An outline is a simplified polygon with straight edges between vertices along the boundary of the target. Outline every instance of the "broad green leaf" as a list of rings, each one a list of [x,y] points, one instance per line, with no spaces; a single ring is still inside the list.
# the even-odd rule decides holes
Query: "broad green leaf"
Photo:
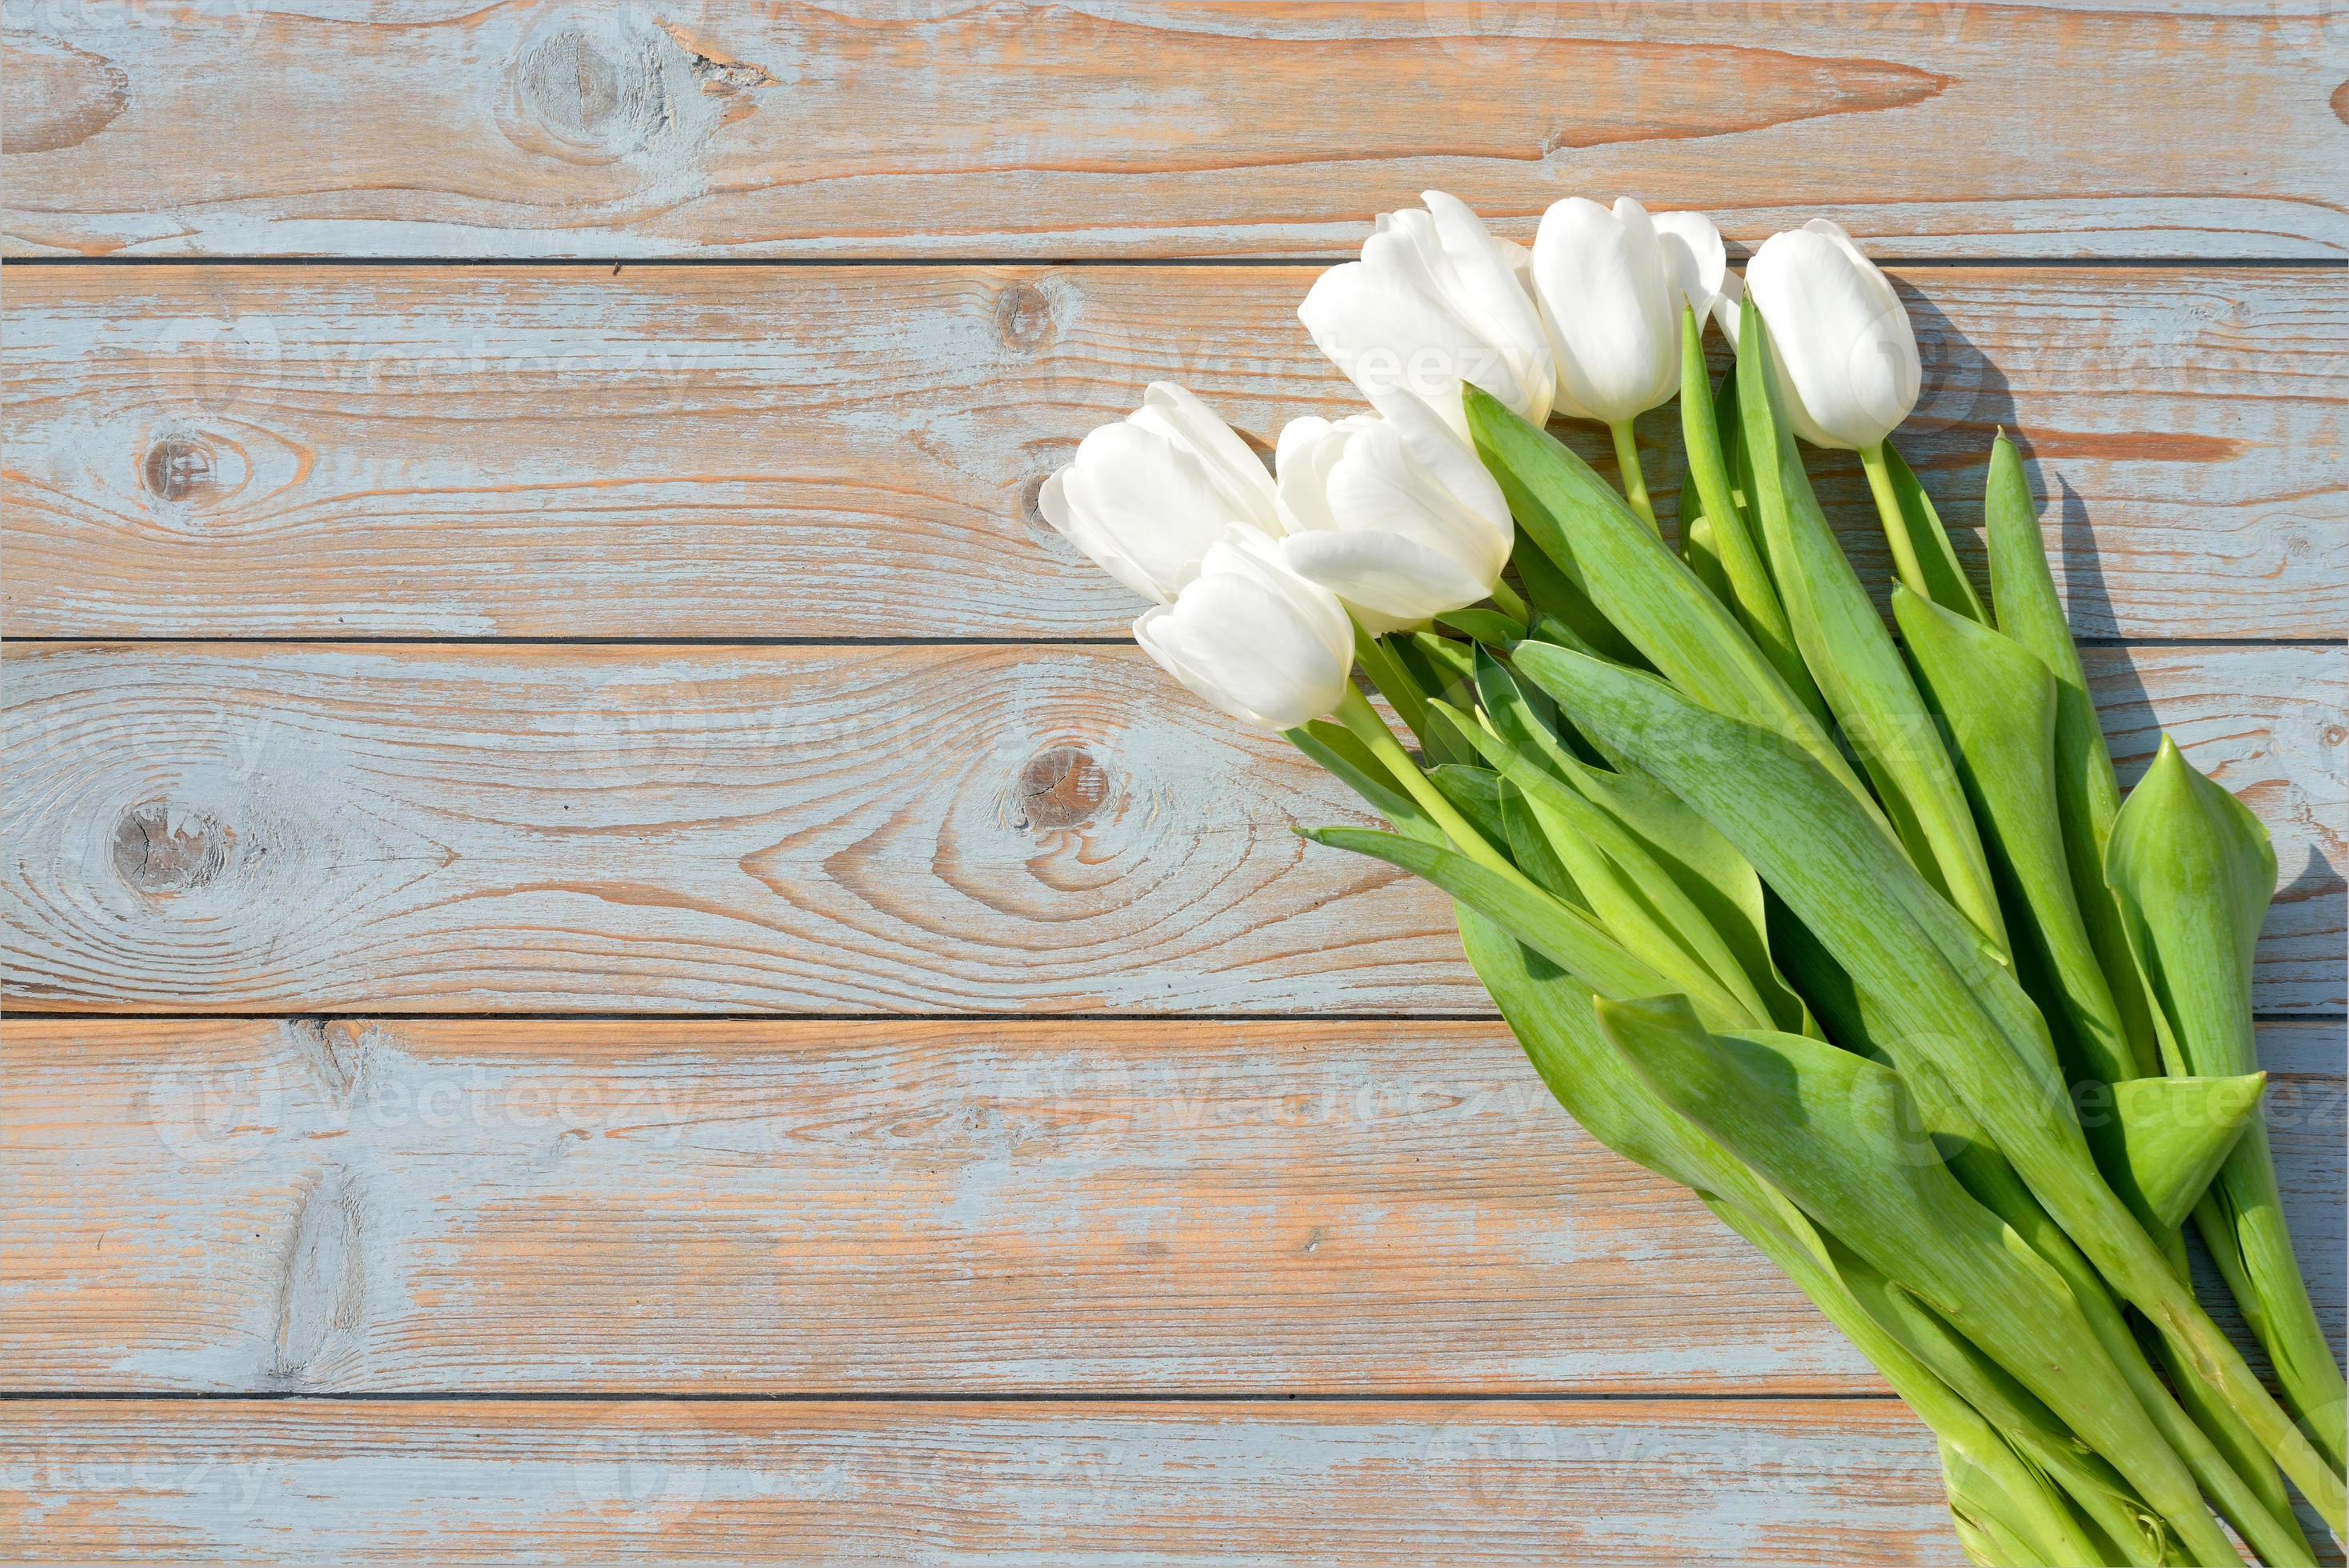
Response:
[[[1886,464],[1910,544],[1918,559],[1930,600],[1941,607],[1986,626],[1992,619],[1957,557],[1937,511],[1913,470],[1889,440],[1884,447]]]
[[[1708,518],[1700,514],[1688,517],[1682,529],[1681,554],[1692,571],[1716,598],[1733,610],[1737,608],[1736,597],[1722,565],[1714,531]]]
[[[1533,537],[1544,553],[1570,567],[1591,599],[1657,670],[1720,710],[1795,737],[1861,799],[1867,793],[1821,725],[1780,678],[1733,615],[1599,476],[1564,445],[1472,386],[1465,393],[1466,416],[1479,452],[1507,498],[1522,531]]]
[[[1593,603],[1580,582],[1543,550],[1525,530],[1518,531],[1511,562],[1534,607],[1569,630],[1578,641],[1603,656],[1648,667],[1635,647]]]
[[[1511,785],[1505,789],[1502,799],[1502,814],[1507,849],[1513,861],[1537,885],[1569,905],[1589,913],[1589,903],[1538,825],[1522,791]]]
[[[1358,738],[1335,723],[1319,719],[1285,734],[1299,749],[1350,786],[1402,833],[1440,846],[1447,841],[1444,832],[1403,790],[1384,767]]]
[[[2010,903],[2010,934],[2020,933],[2017,955],[2043,983],[2036,995],[2055,1031],[2071,1079],[2114,1083],[2155,1070],[2154,1064],[2136,1061],[2075,896],[2060,825],[2054,771],[2055,680],[2042,661],[1999,633],[1897,585],[1892,596],[1896,618],[1930,707],[1947,726],[1954,760]]]
[[[1838,1276],[1868,1315],[2010,1440],[2040,1473],[2053,1478],[2131,1563],[2161,1563],[2164,1531],[2159,1521],[2108,1463],[2081,1449],[2075,1437],[2039,1399],[1922,1302],[1830,1237],[1826,1242]],[[2102,1561],[2092,1546],[2090,1555],[2064,1561]]]
[[[1507,615],[1495,611],[1464,609],[1448,612],[1436,617],[1437,624],[1453,629],[1478,643],[1506,651],[1526,636],[1526,629]]]
[[[1601,1028],[1664,1100],[1800,1205],[1821,1228],[1955,1327],[2114,1466],[2162,1517],[2195,1561],[2220,1563],[2233,1550],[2209,1514],[2192,1476],[2158,1431],[2085,1321],[2064,1280],[2000,1219],[1965,1192],[1940,1159],[1895,1071],[1820,1041],[1775,1033],[1710,1034],[1680,997],[1598,1003]]]
[[[1768,328],[1750,295],[1745,301],[1739,341],[1741,409],[1754,461],[1756,509],[1777,585],[1805,662],[1877,788],[1877,795],[1915,863],[2003,952],[2007,941],[1987,860],[1952,766],[1897,648],[1821,512],[1778,400]]]
[[[2264,827],[2239,800],[2192,768],[2166,736],[2155,760],[2117,816],[2107,845],[2106,869],[2134,950],[2167,1029],[2172,1074],[2235,1075],[2257,1070],[2251,989],[2254,947],[2275,886],[2276,861]]]
[[[1988,474],[1984,513],[1992,597],[2000,631],[2045,664],[2056,683],[2055,784],[2066,858],[2080,911],[2140,1072],[2156,1071],[2159,1047],[2148,998],[2105,875],[2105,847],[2119,805],[2118,786],[2099,718],[2045,554],[2044,539],[2020,454],[2002,432],[1994,439]]]
[[[1487,768],[1457,764],[1445,764],[1428,769],[1429,778],[1450,802],[1489,843],[1505,846],[1508,842],[1502,811],[1500,775]]]
[[[1417,676],[1402,664],[1387,639],[1371,635],[1357,620],[1354,624],[1356,659],[1360,667],[1423,748],[1428,745],[1425,694]]]
[[[1361,829],[1326,828],[1297,830],[1308,840],[1381,859],[1426,879],[1600,993],[1618,995],[1652,994],[1669,987],[1652,967],[1621,945],[1588,916],[1546,893],[1529,881],[1511,880],[1456,851],[1393,834]]]
[[[1684,303],[1682,329],[1681,419],[1688,468],[1688,487],[1697,491],[1709,558],[1716,561],[1725,592],[1713,584],[1788,688],[1824,723],[1829,715],[1794,642],[1792,630],[1733,482],[1702,344],[1702,324]],[[1692,541],[1697,524],[1688,527]]]
[[[1998,1211],[2011,1223],[2025,1225],[2041,1204],[2069,1243],[2027,1232],[2044,1253],[2075,1244],[2095,1267],[2069,1280],[2075,1292],[2111,1288],[2152,1320],[2244,1420],[2292,1480],[2337,1529],[2348,1505],[2339,1475],[2275,1404],[2129,1209],[2100,1176],[2066,1098],[2044,1023],[1999,957],[1881,833],[1873,831],[1842,789],[1792,741],[1693,703],[1661,681],[1552,647],[1526,645],[1517,661],[1588,732],[1625,753],[1729,839],[1830,952],[1870,1003],[1873,1035],[1920,1095],[1954,1097],[2028,1188],[2029,1206],[2001,1197]],[[2236,1520],[2245,1489],[2197,1468]],[[1967,1184],[1987,1193],[2004,1167],[1977,1157]],[[2137,1387],[2140,1400],[2158,1398],[2151,1384]]]
[[[1523,794],[1543,835],[1568,870],[1592,912],[1613,936],[1671,984],[1704,1000],[1712,1016],[1735,1017],[1754,1026],[1768,1023],[1772,1016],[1754,985],[1720,935],[1680,886],[1617,819],[1518,752],[1497,734],[1477,728],[1454,716],[1461,732],[1484,749],[1486,758]]]
[[[1888,836],[1791,740],[1705,707],[1658,680],[1546,645],[1527,643],[1517,653],[1517,667],[1551,695],[1579,725],[1628,757],[1730,841],[1903,1033],[1933,1041],[1960,1086],[1983,1076],[1967,1057],[1978,1057],[1996,1067],[2002,1088],[2041,1107],[2038,1123],[2064,1098],[2045,1025],[1981,933],[1930,886]]]
[[[2257,1070],[2251,989],[2253,951],[2274,884],[2276,861],[2264,828],[2234,797],[2192,768],[2166,736],[2155,762],[2120,810],[2107,844],[2106,870],[2156,1011],[2157,1024],[2173,1075],[2230,1076]],[[2337,1466],[2344,1448],[2344,1383],[2309,1299],[2287,1229],[2264,1126],[2254,1120],[2230,1153],[2195,1218],[2250,1323],[2274,1364],[2287,1401],[2311,1439]]]
[[[1761,879],[1736,849],[1661,785],[1627,767],[1612,772],[1588,767],[1565,748],[1544,724],[1516,677],[1497,661],[1485,656],[1476,665],[1477,685],[1493,738],[1610,817],[1644,856],[1669,877],[1702,923],[1709,927],[1776,1026],[1802,1033],[1816,1028],[1800,999],[1771,960]]]
[[[2258,1112],[2265,1076],[2258,1073],[2229,1078],[2150,1077],[2111,1084],[2113,1122],[2126,1154],[2126,1172],[2116,1173],[2116,1188],[2163,1231],[2177,1227],[2193,1208]]]

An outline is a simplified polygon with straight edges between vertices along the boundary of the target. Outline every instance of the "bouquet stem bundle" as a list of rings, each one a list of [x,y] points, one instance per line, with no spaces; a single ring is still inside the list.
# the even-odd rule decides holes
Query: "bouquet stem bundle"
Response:
[[[2344,1385],[2292,1252],[2263,1124],[2250,995],[2252,949],[2274,883],[2274,856],[2255,818],[2165,742],[2147,778],[2123,800],[2013,445],[1995,440],[1985,503],[1991,593],[1970,582],[1924,490],[1878,426],[1841,443],[1858,450],[1895,565],[1893,634],[1827,523],[1798,452],[1782,349],[1752,294],[1733,315],[1734,366],[1713,385],[1692,294],[1672,345],[1686,470],[1677,548],[1657,529],[1626,418],[1612,418],[1619,490],[1523,410],[1464,377],[1455,409],[1380,403],[1403,436],[1456,412],[1465,472],[1440,439],[1408,449],[1359,421],[1283,436],[1278,498],[1225,459],[1208,511],[1274,501],[1302,576],[1333,575],[1335,594],[1275,571],[1269,538],[1217,546],[1136,629],[1155,657],[1227,710],[1277,728],[1367,799],[1390,827],[1310,829],[1306,837],[1408,869],[1454,898],[1465,953],[1549,1088],[1596,1139],[1692,1191],[1806,1291],[1935,1433],[1961,1542],[1983,1564],[2168,1563],[2313,1563],[2286,1481],[2343,1537]],[[1328,480],[1356,450],[1388,464],[1386,490],[1329,481],[1328,498],[1450,494],[1391,527],[1378,573],[1290,481]],[[2189,1218],[2274,1374],[2272,1393],[2197,1299],[2181,1227]],[[1499,504],[1515,538],[1506,561],[1433,614],[1408,613],[1407,591],[1462,580]],[[1355,666],[1412,737],[1410,750],[1350,679]],[[1512,296],[1504,251],[1475,308]],[[1192,450],[1226,452],[1194,419],[1177,431]],[[1281,686],[1260,678],[1265,665],[1324,672]],[[1612,244],[1620,238],[1590,211],[1568,217]],[[1142,559],[1140,546],[1101,545],[1105,565]],[[1446,266],[1478,253],[1453,229]]]

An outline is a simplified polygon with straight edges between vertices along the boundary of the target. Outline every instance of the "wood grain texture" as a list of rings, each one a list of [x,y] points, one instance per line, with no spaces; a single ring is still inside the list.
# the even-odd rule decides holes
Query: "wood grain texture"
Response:
[[[1738,1563],[1960,1564],[1928,1433],[1893,1402],[1110,1404],[1050,1408],[1002,1404],[284,1404],[122,1403],[12,1405],[0,1427],[0,1516],[18,1561],[759,1563],[1299,1564]]]
[[[817,1393],[1879,1393],[1868,1367],[1787,1283],[1685,1193],[1597,1146],[1559,1109],[1498,1023],[250,1020],[9,1019],[0,1029],[11,1092],[0,1109],[0,1157],[12,1212],[0,1292],[0,1387],[9,1391]],[[2266,1025],[2267,1112],[2306,1274],[2337,1338],[2344,1295],[2342,1024]]]
[[[1215,717],[1131,647],[668,647],[47,644],[11,647],[4,748],[13,787],[0,801],[0,978],[15,1005],[80,1010],[1120,1013],[1489,1011],[1461,955],[1448,901],[1382,863],[1303,843],[1293,825],[1363,819],[1340,785],[1271,738]],[[2342,1009],[2347,651],[2333,647],[2199,646],[2093,650],[2093,676],[2127,773],[2139,769],[2166,726],[2191,759],[2258,811],[2277,841],[2282,890],[2262,944],[2255,997],[2270,1012]]]
[[[1371,214],[1435,184],[1495,214],[1522,220],[1563,195],[1634,192],[1657,208],[1706,208],[1745,241],[1824,211],[1894,254],[2311,257],[2349,253],[2341,178],[2341,23],[2324,0],[2134,6],[1942,4],[1713,5],[972,4],[909,0],[843,7],[688,0],[655,10],[410,0],[378,5],[277,3],[30,8],[12,43],[6,245],[10,253],[492,257],[709,255],[1136,256],[1332,253],[1358,244]]]
[[[543,635],[887,637],[1122,635],[1139,603],[1053,536],[1034,511],[1035,489],[1087,429],[1130,408],[1154,377],[1185,381],[1268,448],[1286,418],[1352,407],[1352,393],[1311,347],[1293,314],[1311,268],[378,269],[49,268],[11,276],[3,611],[18,636]],[[2085,636],[2339,637],[2349,581],[2349,272],[1927,268],[1899,273],[1921,334],[1928,390],[1902,440],[1978,566],[1972,538],[1992,429],[2003,426],[2027,442],[2076,632]],[[1849,454],[1815,454],[1823,493],[1868,582],[1892,577],[1865,485]],[[1644,422],[1661,489],[1677,490],[1675,409]],[[1609,473],[1604,438],[1561,424]]]

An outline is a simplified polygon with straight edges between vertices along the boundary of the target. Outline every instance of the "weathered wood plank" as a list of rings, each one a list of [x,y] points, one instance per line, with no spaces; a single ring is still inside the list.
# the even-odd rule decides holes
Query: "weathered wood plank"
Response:
[[[1775,1393],[1880,1391],[1865,1365],[1791,1286],[1686,1194],[1598,1147],[1557,1107],[1498,1023],[1085,1023],[9,1019],[0,1029],[11,1092],[0,1108],[0,1163],[11,1198],[0,1385],[10,1391],[471,1392],[586,1388],[631,1393]],[[2337,1336],[2344,1293],[2342,1024],[2270,1024],[2262,1037],[2281,1173],[2313,1290]]]
[[[11,1406],[0,1426],[0,1517],[22,1561],[385,1561],[1281,1564],[1963,1563],[1947,1520],[1930,1437],[1895,1402],[1758,1403],[936,1404],[47,1403]]]
[[[1530,216],[1561,195],[1634,192],[1660,207],[1706,207],[1749,240],[1825,211],[1895,254],[2309,257],[2349,253],[2338,162],[2339,24],[2321,0],[2239,0],[2154,8],[2051,5],[744,5],[692,0],[654,11],[421,0],[362,7],[275,3],[32,8],[9,44],[9,253],[499,257],[679,254],[1024,256],[1326,254],[1358,244],[1371,214],[1433,184],[1503,216]]]
[[[4,744],[12,788],[0,799],[0,979],[13,1003],[76,1010],[1197,1012],[1485,1010],[1443,897],[1386,866],[1296,840],[1294,824],[1364,819],[1343,788],[1285,747],[1210,713],[1129,646],[667,648],[661,645],[11,645]],[[2265,820],[2277,840],[2282,888],[2262,947],[2257,997],[2266,1010],[2339,1011],[2344,1005],[2344,683],[2349,651],[2246,645],[2096,650],[2093,667],[2127,767],[2149,756],[2157,720]]]
[[[1159,377],[1187,382],[1268,445],[1285,418],[1351,407],[1350,395],[1293,319],[1312,269],[1123,268],[338,270],[130,268],[29,271],[11,277],[3,610],[17,635],[1050,636],[1123,634],[1138,603],[1053,537],[1032,511],[1035,488],[1092,425],[1119,416]],[[2349,273],[1917,268],[1901,275],[1922,334],[1929,390],[1905,441],[1953,524],[1971,528],[1993,427],[2030,442],[2076,631],[2087,636],[2338,637],[2349,585]],[[1870,582],[1891,577],[1863,481],[1847,457],[1819,457],[1823,492]],[[1650,420],[1655,448],[1677,452],[1669,407]]]

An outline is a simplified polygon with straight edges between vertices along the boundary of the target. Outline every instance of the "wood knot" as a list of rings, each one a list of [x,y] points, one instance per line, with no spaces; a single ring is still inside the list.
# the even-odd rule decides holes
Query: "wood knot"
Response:
[[[1017,825],[1023,829],[1062,829],[1077,827],[1090,821],[1109,793],[1108,772],[1087,751],[1076,747],[1054,747],[1036,756],[1024,766],[1019,781],[1016,803]]]
[[[142,460],[141,470],[146,489],[159,500],[177,503],[218,488],[220,461],[209,445],[197,437],[181,431],[162,436],[150,446]]]
[[[1019,283],[1006,287],[997,296],[993,315],[994,328],[1003,344],[1018,351],[1035,351],[1050,341],[1054,324],[1051,303],[1042,290],[1029,283]]]
[[[113,847],[114,866],[127,885],[150,897],[169,897],[200,888],[217,879],[227,867],[234,833],[209,813],[175,809],[163,800],[151,800],[130,809],[118,824]]]
[[[644,150],[652,138],[673,121],[670,93],[658,59],[647,39],[596,38],[576,26],[567,25],[542,34],[525,46],[509,68],[505,128],[520,146],[576,162],[605,163]]]

